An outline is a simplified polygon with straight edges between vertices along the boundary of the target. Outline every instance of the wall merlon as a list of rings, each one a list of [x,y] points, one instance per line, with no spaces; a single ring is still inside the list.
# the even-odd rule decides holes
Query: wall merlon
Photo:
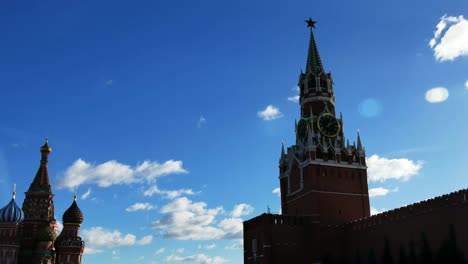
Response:
[[[468,193],[468,189],[461,190],[419,202],[377,214],[369,217],[356,220],[345,224],[345,227],[355,230],[360,230],[370,228],[379,225],[399,221],[417,215],[428,213],[443,207],[447,207],[458,206],[463,204],[467,205]]]

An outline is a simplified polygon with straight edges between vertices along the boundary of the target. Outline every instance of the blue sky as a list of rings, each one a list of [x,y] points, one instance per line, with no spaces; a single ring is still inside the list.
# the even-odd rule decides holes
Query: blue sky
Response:
[[[282,140],[287,145],[294,145],[294,119],[299,117],[299,105],[294,100],[299,73],[305,66],[309,32],[303,20],[311,17],[317,21],[315,35],[324,67],[331,70],[335,81],[337,111],[343,112],[345,135],[354,140],[358,128],[367,152],[371,207],[376,211],[383,211],[468,187],[466,159],[468,116],[468,1],[353,1],[347,4],[340,1],[297,1],[287,4],[283,1],[208,1],[82,1],[71,3],[60,1],[3,1],[0,5],[0,82],[2,103],[0,109],[0,203],[8,203],[13,183],[18,185],[17,201],[20,206],[39,165],[39,149],[47,135],[51,146],[49,173],[53,186],[56,216],[59,220],[73,200],[73,186],[78,185],[78,203],[85,215],[81,234],[87,241],[84,263],[242,263],[242,221],[267,211],[268,205],[274,213],[280,210],[278,194],[278,162]]]

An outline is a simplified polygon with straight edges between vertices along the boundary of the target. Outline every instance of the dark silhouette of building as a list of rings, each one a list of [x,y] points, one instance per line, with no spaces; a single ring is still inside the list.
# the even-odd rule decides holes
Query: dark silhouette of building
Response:
[[[285,150],[283,144],[279,164],[279,174],[282,215],[266,213],[244,222],[244,263],[398,263],[415,263],[418,258],[424,263],[431,263],[438,255],[439,260],[452,252],[461,262],[455,263],[465,263],[463,255],[468,253],[468,230],[466,222],[468,216],[467,189],[372,216],[370,212],[367,178],[366,153],[358,130],[356,141],[350,144],[344,133],[344,123],[342,114],[336,117],[332,74],[324,71],[313,32],[316,22],[310,19],[306,21],[310,30],[310,39],[306,69],[299,77],[301,117],[295,125],[296,143]],[[460,234],[455,240],[455,234]]]
[[[83,220],[83,215],[76,202],[76,196],[71,206],[66,211],[63,216],[63,221],[64,227],[60,235],[57,237],[58,226],[54,216],[54,206],[53,199],[54,195],[52,192],[49,180],[47,164],[51,149],[47,141],[40,149],[42,155],[39,169],[25,196],[22,209],[18,207],[15,201],[16,194],[14,189],[11,201],[4,207],[0,211],[0,264],[7,264],[81,264],[84,247],[84,242],[79,235],[80,226]]]

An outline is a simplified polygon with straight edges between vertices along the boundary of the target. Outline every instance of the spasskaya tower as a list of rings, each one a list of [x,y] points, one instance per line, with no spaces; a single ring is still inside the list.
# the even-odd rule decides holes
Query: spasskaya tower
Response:
[[[316,216],[318,221],[322,224],[339,224],[355,219],[366,217],[370,215],[365,157],[365,151],[358,131],[356,143],[350,144],[349,140],[345,138],[343,116],[336,117],[335,108],[335,99],[332,74],[324,71],[313,32],[316,22],[310,19],[306,23],[310,29],[310,38],[306,69],[305,73],[301,72],[299,79],[301,115],[299,122],[295,125],[296,137],[296,144],[287,148],[286,152],[283,145],[280,160],[280,181],[282,213],[288,215],[305,215]]]

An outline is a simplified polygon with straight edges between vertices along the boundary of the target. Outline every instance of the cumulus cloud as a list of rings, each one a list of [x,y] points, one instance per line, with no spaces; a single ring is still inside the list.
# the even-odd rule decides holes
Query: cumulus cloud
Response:
[[[371,207],[370,210],[371,215],[375,215],[380,213],[383,212],[373,207]]]
[[[206,245],[204,248],[208,250],[210,250],[216,248],[216,244],[213,243],[213,244]]]
[[[376,187],[378,188],[373,188],[369,189],[369,197],[384,196],[391,192],[397,192],[398,190],[398,188],[392,189],[388,189],[381,187]]]
[[[279,187],[278,187],[274,189],[273,189],[272,193],[275,194],[277,194],[279,198],[280,196],[281,198],[281,192]]]
[[[166,249],[165,248],[161,248],[155,251],[155,255],[159,255],[165,252]]]
[[[278,108],[272,105],[268,105],[264,110],[260,111],[257,112],[258,117],[264,120],[269,121],[277,119],[282,117],[283,115]]]
[[[152,228],[161,230],[164,238],[169,238],[181,240],[201,240],[224,239],[237,239],[242,238],[242,233],[243,227],[241,218],[226,218],[222,220],[217,224],[216,218],[220,213],[224,211],[222,207],[211,208],[207,208],[207,204],[203,202],[194,202],[185,197],[181,197],[172,201],[160,209],[160,213],[166,214],[162,218],[152,223]]]
[[[425,99],[430,103],[439,103],[444,101],[448,99],[449,95],[449,93],[447,89],[443,87],[436,87],[428,90],[425,95]]]
[[[225,247],[226,250],[242,250],[243,248],[243,240],[239,240],[239,242],[235,243]]]
[[[234,208],[231,213],[231,216],[235,218],[238,218],[242,216],[247,215],[253,212],[254,208],[250,205],[243,203],[241,204],[235,205]]]
[[[298,101],[299,103],[300,96],[298,95],[295,96],[287,97],[287,100],[293,102],[297,103]]]
[[[468,21],[462,16],[454,17],[456,16],[448,16],[444,15],[440,20],[436,27],[437,29],[434,33],[434,37],[430,40],[429,45],[434,51],[434,55],[437,61],[445,61],[449,60],[452,61],[457,58],[461,56],[468,56]]]
[[[169,160],[161,164],[151,161],[146,161],[134,167],[112,160],[101,164],[92,164],[78,158],[69,168],[68,166],[63,175],[59,176],[58,181],[58,188],[70,188],[70,189],[83,184],[95,184],[101,187],[107,187],[114,185],[130,184],[140,182],[154,182],[156,178],[170,174],[188,173],[189,172],[182,167],[182,161]]]
[[[367,164],[368,168],[368,177],[370,181],[379,182],[383,182],[392,179],[404,181],[409,180],[413,176],[417,175],[423,167],[424,161],[414,161],[407,159],[403,158],[399,159],[391,159],[383,158],[375,154],[370,157],[366,159]]]
[[[156,208],[155,206],[149,203],[136,203],[132,205],[125,209],[128,212],[142,211],[146,211],[151,210]]]
[[[81,199],[83,200],[87,199],[90,195],[91,194],[91,190],[89,187],[88,189],[85,193],[81,195]]]
[[[104,250],[92,248],[87,245],[86,246],[84,250],[84,254],[88,255],[102,253],[103,251]]]
[[[211,257],[210,257],[204,254],[196,254],[198,255],[185,256],[171,255],[167,257],[166,256],[166,261],[169,262],[187,262],[203,264],[222,264],[228,262],[223,258],[219,256]]]
[[[179,197],[183,195],[194,195],[195,193],[192,189],[188,189],[170,190],[161,190],[156,186],[158,185],[153,185],[148,189],[143,192],[144,196],[148,196],[150,197],[156,194],[162,195],[165,198],[169,199],[173,199]]]
[[[139,239],[134,235],[129,233],[124,235],[117,230],[110,231],[103,228],[103,227],[98,226],[96,227],[91,227],[90,229],[86,229],[82,231],[82,235],[87,244],[85,248],[92,248],[96,251],[103,252],[98,248],[105,247],[112,248],[122,246],[145,245],[152,243],[153,236],[151,235],[145,236]]]

